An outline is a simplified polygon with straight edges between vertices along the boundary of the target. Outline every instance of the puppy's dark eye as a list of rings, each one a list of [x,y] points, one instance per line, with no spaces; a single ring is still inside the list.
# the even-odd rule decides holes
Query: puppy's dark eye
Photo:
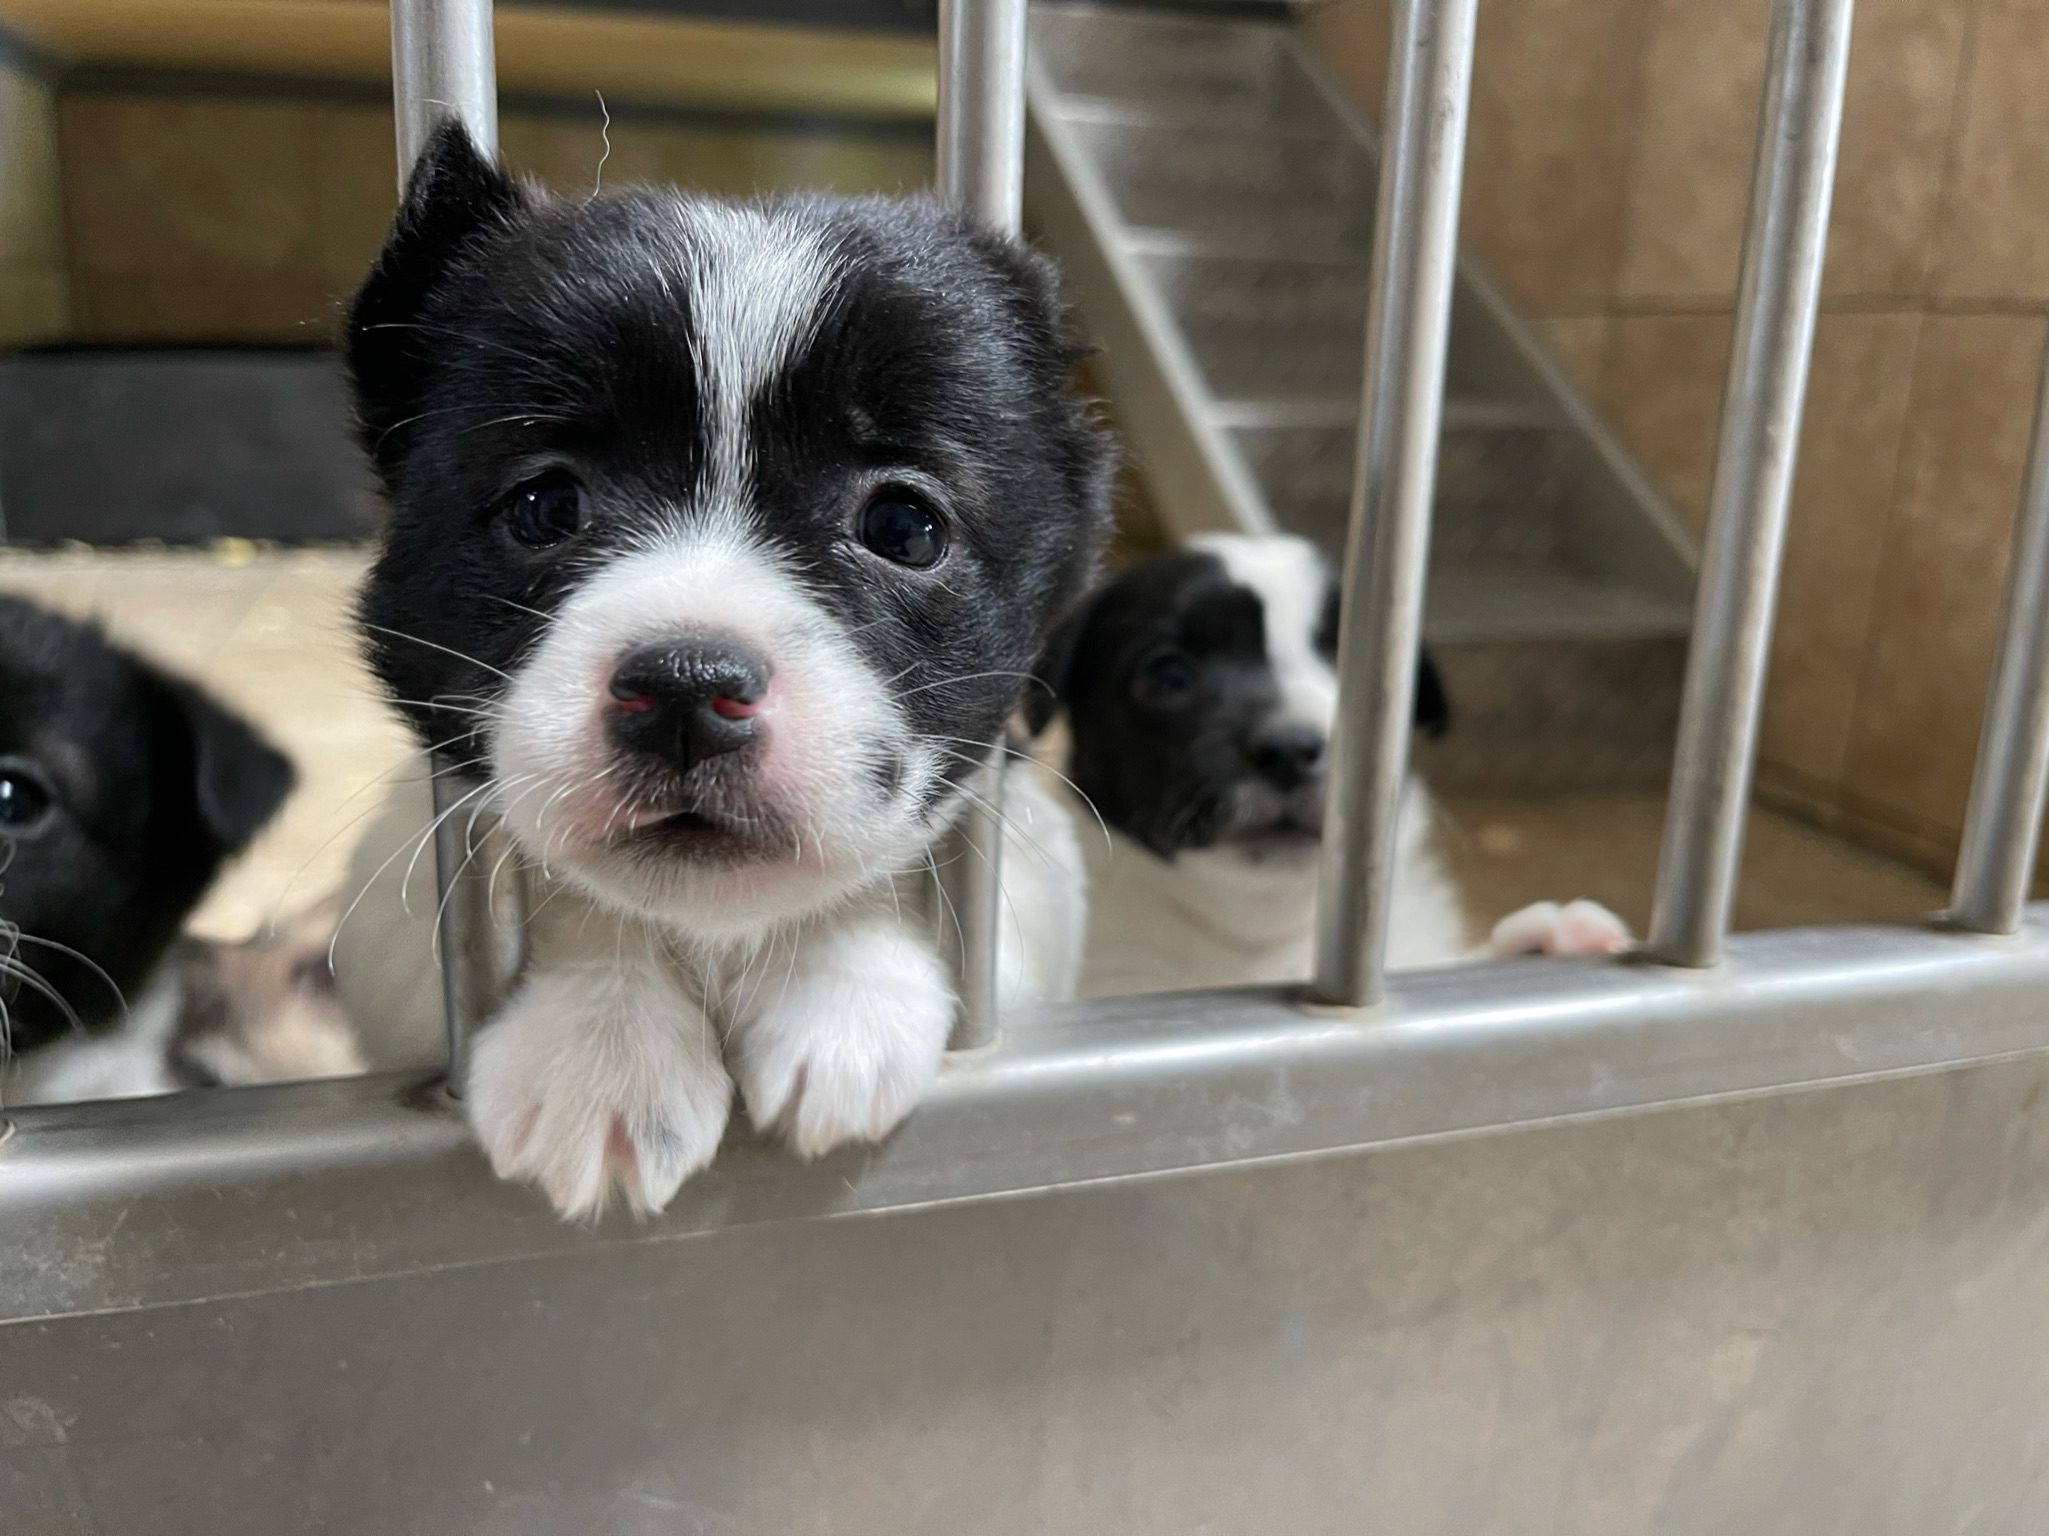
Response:
[[[1177,651],[1163,651],[1149,658],[1140,668],[1134,681],[1133,691],[1136,701],[1149,707],[1164,709],[1176,707],[1188,701],[1195,689],[1196,679],[1194,667],[1186,656]]]
[[[912,568],[928,568],[937,563],[946,550],[945,527],[937,514],[911,493],[898,488],[887,488],[876,494],[862,510],[857,527],[859,539],[871,552],[893,563]]]
[[[508,531],[517,542],[531,549],[547,548],[573,536],[583,528],[587,511],[587,495],[582,485],[567,472],[553,471],[520,485],[507,500],[505,510]]]
[[[0,769],[0,830],[20,831],[39,823],[47,813],[51,804],[50,792],[39,780],[19,769]]]

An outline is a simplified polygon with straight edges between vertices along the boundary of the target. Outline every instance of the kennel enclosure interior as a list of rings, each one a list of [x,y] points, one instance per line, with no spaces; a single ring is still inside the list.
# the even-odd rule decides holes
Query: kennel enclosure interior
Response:
[[[1728,385],[1684,668],[1656,915],[1641,954],[1388,975],[1382,955],[1414,651],[1421,637],[1458,271],[1457,214],[1477,0],[1397,0],[1366,271],[1364,374],[1346,549],[1340,721],[1316,975],[1302,988],[1114,999],[1005,1021],[991,1002],[998,905],[984,861],[960,860],[962,1028],[933,1098],[888,1142],[806,1164],[742,1138],[648,1225],[564,1228],[523,1190],[492,1183],[439,1082],[390,1077],[11,1112],[0,1163],[0,1525],[10,1532],[747,1530],[1624,1532],[2038,1530],[2049,1524],[2049,1317],[2039,1279],[2049,1261],[2049,912],[2029,903],[2049,759],[2049,412],[2038,412],[1952,905],[1919,924],[1728,933],[1840,131],[1851,0],[1775,0]],[[1191,392],[1141,257],[1088,234],[1101,186],[1054,71],[1090,9],[954,0],[939,8],[942,189],[1000,226],[1017,227],[1027,160],[1063,177],[1045,231],[1085,291],[1116,298],[1158,386],[1145,406],[1213,462],[1206,485],[1242,483],[1209,401]],[[479,0],[412,0],[392,7],[401,165],[446,112],[492,143],[491,10]],[[452,1052],[518,964],[456,837],[441,843]],[[1094,110],[1097,140],[1172,127],[1107,93]],[[1274,78],[1189,45],[1181,66],[1259,92]]]

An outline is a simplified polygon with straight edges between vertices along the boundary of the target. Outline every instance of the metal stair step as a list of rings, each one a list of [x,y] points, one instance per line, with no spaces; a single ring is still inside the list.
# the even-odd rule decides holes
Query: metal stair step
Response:
[[[1364,253],[1349,261],[1230,256],[1160,248],[1149,232],[1126,246],[1167,302],[1214,395],[1226,399],[1271,395],[1321,395],[1357,397],[1363,360],[1367,261]],[[1484,383],[1469,364],[1484,351],[1472,343],[1476,316],[1455,300],[1448,363],[1451,390],[1472,393]]]
[[[1495,639],[1431,639],[1429,643],[1452,705],[1452,728],[1442,741],[1416,740],[1413,761],[1435,790],[1510,794],[1555,793],[1658,785],[1669,770],[1686,655],[1685,637],[1627,635]]]
[[[1431,574],[1425,612],[1426,635],[1434,643],[1685,637],[1690,623],[1687,607],[1615,581],[1562,570],[1498,571],[1439,568]]]
[[[1375,193],[1372,163],[1356,145],[1337,135],[1270,136],[1216,128],[1195,129],[1168,124],[1081,120],[1066,125],[1086,149],[1127,228],[1242,236],[1247,229],[1257,230],[1276,249],[1292,248],[1332,256],[1368,249]]]
[[[1192,230],[1140,225],[1127,228],[1121,234],[1121,246],[1134,257],[1184,256],[1323,266],[1366,261],[1367,247],[1312,245],[1283,242],[1265,230],[1221,229]]]
[[[1059,93],[1049,105],[1068,124],[1101,124],[1191,132],[1214,132],[1225,127],[1241,133],[1253,130],[1279,138],[1331,139],[1342,135],[1334,114],[1320,102],[1294,97],[1270,104],[1249,100],[1214,101],[1199,95],[1163,94],[1141,98]]]
[[[1075,9],[1042,4],[1034,8],[1032,38],[1033,58],[1063,97],[1113,106],[1134,105],[1149,110],[1181,111],[1208,121],[1256,121],[1264,125],[1328,118],[1329,107],[1301,87],[1307,82],[1287,45],[1288,29],[1268,23],[1184,18],[1153,12]]]
[[[1562,434],[1546,426],[1524,427],[1462,422],[1455,408],[1447,411],[1438,467],[1432,547],[1434,565],[1502,570],[1540,570],[1575,564],[1575,530],[1566,491]],[[1329,426],[1242,426],[1231,434],[1282,526],[1314,539],[1333,555],[1342,548],[1348,526],[1355,462],[1356,420],[1346,420]]]
[[[1055,250],[1068,259],[1079,306],[1104,346],[1102,369],[1167,522],[1179,530],[1280,524],[1337,551],[1347,537],[1364,348],[1364,316],[1377,178],[1369,126],[1344,107],[1287,22],[1258,23],[1043,0],[1033,8],[1035,203]],[[1486,277],[1462,262],[1453,307],[1424,630],[1451,692],[1457,726],[1445,741],[1419,744],[1418,761],[1441,788],[1563,789],[1656,783],[1668,764],[1689,628],[1691,557],[1667,507],[1531,340]]]
[[[1354,429],[1361,413],[1357,391],[1341,394],[1268,394],[1218,400],[1210,409],[1210,419],[1221,429]],[[1448,394],[1443,407],[1443,424],[1447,431],[1553,429],[1560,423],[1544,404],[1507,397]]]

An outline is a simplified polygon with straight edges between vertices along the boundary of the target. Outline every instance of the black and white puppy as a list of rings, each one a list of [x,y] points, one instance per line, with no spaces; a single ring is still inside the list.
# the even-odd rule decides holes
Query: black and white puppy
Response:
[[[205,947],[179,941],[182,927],[227,860],[247,845],[281,805],[295,778],[291,763],[244,720],[199,689],[113,644],[98,626],[59,616],[19,598],[0,595],[0,1022],[0,1086],[14,1103],[126,1096],[252,1073],[207,1067],[226,1019]],[[194,1011],[195,981],[205,982],[213,1003]]]
[[[1090,581],[1107,528],[1108,443],[1066,388],[1072,363],[1050,267],[935,202],[798,198],[736,203],[641,188],[559,203],[509,178],[452,125],[431,144],[348,322],[347,346],[362,439],[389,495],[391,520],[360,606],[372,664],[418,733],[473,773],[543,886],[527,978],[475,1044],[465,1099],[497,1171],[536,1182],[564,1214],[594,1214],[615,1182],[640,1209],[658,1209],[716,1149],[736,1083],[752,1119],[807,1155],[890,1131],[934,1079],[955,1009],[931,917],[913,897],[936,841],[967,803],[1050,632]]]
[[[1328,743],[1336,699],[1337,583],[1314,545],[1294,537],[1213,536],[1127,570],[1101,590],[1056,643],[1039,722],[1064,705],[1070,734],[1068,774],[1108,824],[1109,843],[1089,838],[1091,923],[1080,990],[1092,996],[1298,979],[1309,975]],[[1420,779],[1411,779],[1402,811],[1388,957],[1398,968],[1446,963],[1471,955],[1464,898],[1437,848],[1432,800]],[[1620,920],[1591,903],[1535,905],[1502,921],[1489,944],[1493,953],[1610,951],[1628,941]],[[1426,656],[1418,670],[1415,721],[1428,733],[1444,730],[1451,713],[1440,678]]]

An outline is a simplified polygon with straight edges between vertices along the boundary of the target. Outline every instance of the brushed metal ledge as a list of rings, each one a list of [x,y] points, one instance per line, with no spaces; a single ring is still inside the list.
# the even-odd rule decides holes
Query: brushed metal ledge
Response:
[[[803,1164],[743,1136],[654,1224],[612,1218],[596,1232],[555,1223],[530,1192],[491,1181],[455,1114],[431,1085],[387,1078],[21,1111],[0,1158],[0,1321],[219,1298],[584,1250],[593,1244],[662,1242],[749,1223],[858,1214],[1279,1158],[1311,1156],[1949,1068],[2049,1049],[2049,906],[2033,907],[2021,935],[2003,939],[1903,926],[1793,930],[1737,938],[1722,969],[1689,973],[1630,963],[1531,961],[1397,976],[1389,1002],[1361,1014],[1314,1012],[1273,991],[1242,991],[1114,1000],[1027,1020],[997,1048],[951,1059],[935,1096],[890,1143]]]

